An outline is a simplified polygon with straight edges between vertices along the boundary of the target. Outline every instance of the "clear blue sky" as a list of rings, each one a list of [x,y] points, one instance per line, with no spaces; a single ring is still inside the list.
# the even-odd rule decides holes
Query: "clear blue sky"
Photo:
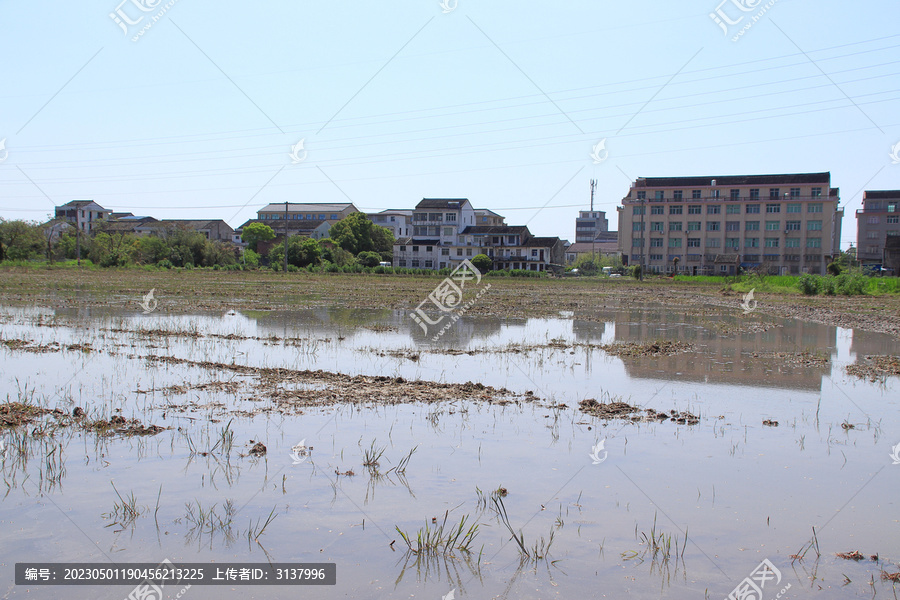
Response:
[[[860,5],[834,1],[777,0],[736,42],[730,38],[768,4],[759,0],[711,0],[623,2],[573,1],[560,6],[531,0],[483,2],[449,0],[446,14],[437,0],[378,2],[201,2],[178,0],[135,42],[130,38],[167,4],[158,0],[128,0],[118,8],[130,19],[145,18],[126,33],[110,18],[119,0],[48,3],[0,0],[0,35],[5,56],[0,68],[0,139],[6,138],[6,159],[0,165],[0,217],[43,220],[56,204],[90,197],[108,208],[165,218],[223,218],[235,227],[269,201],[352,202],[363,211],[412,207],[421,197],[468,197],[475,205],[503,213],[510,224],[527,224],[535,234],[574,239],[574,218],[588,205],[590,178],[599,180],[595,203],[616,227],[615,208],[635,177],[830,171],[846,208],[842,247],[854,240],[862,189],[900,189],[900,164],[891,164],[890,148],[900,140],[900,2],[877,0]],[[718,7],[731,20],[745,17],[727,36],[709,16]],[[605,137],[608,158],[594,165],[590,149]],[[290,150],[303,138],[306,160],[292,165]]]

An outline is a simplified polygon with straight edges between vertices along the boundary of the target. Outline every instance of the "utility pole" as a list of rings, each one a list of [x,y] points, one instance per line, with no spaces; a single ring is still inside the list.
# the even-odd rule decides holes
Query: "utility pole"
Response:
[[[594,206],[594,195],[596,187],[596,180],[592,179],[590,181],[590,202],[591,218],[594,218],[593,214]],[[596,234],[597,236],[596,227],[596,221],[594,221],[595,225],[595,230],[592,235],[592,263],[596,265],[595,246]]]
[[[284,229],[284,271],[286,275],[288,271],[288,208],[288,203],[289,202],[285,201],[285,205],[284,220],[285,224]]]
[[[80,257],[80,226],[77,209],[76,212],[76,219],[75,223],[76,233],[76,254],[77,266],[79,267],[81,266]]]

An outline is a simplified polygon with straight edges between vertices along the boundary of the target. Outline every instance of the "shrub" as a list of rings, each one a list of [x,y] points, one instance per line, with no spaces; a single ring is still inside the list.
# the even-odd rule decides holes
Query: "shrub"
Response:
[[[859,274],[853,275],[847,274],[843,274],[835,277],[835,284],[837,293],[844,295],[861,295],[865,293],[865,290],[868,285],[868,279],[863,275]]]
[[[824,278],[820,281],[821,285],[821,290],[823,294],[831,296],[835,295],[837,288],[837,278],[830,276]]]
[[[826,270],[828,274],[836,276],[841,274],[841,266],[836,262],[832,262],[827,265]]]
[[[157,262],[157,267],[162,268],[168,269],[172,269],[174,265],[173,266],[172,262],[167,259],[163,259]]]
[[[803,275],[798,279],[797,284],[801,292],[805,295],[815,295],[819,293],[821,286],[821,278],[817,276],[808,273]]]
[[[641,275],[641,271],[642,269],[640,265],[636,265],[631,268],[631,275],[636,279],[640,279]]]
[[[374,267],[378,266],[381,261],[381,256],[379,253],[372,251],[362,251],[357,254],[358,263],[364,266],[369,267]]]

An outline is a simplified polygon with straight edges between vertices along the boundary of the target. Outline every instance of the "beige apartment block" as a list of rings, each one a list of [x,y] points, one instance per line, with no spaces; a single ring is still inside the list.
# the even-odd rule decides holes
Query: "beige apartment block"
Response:
[[[618,211],[619,223],[619,248],[627,265],[643,264],[646,272],[671,273],[676,269],[681,274],[730,275],[743,270],[758,269],[767,274],[824,274],[827,264],[839,254],[843,209],[839,207],[839,189],[830,186],[830,173],[813,173],[703,177],[675,177],[639,178],[633,182]]]

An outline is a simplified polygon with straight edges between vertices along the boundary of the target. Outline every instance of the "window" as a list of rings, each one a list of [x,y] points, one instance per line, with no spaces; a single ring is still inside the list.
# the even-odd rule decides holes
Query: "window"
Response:
[[[641,245],[641,241],[643,241],[639,238],[634,238],[632,241],[632,246],[635,247],[640,247]]]
[[[675,190],[673,193],[673,198],[677,200],[679,200],[683,199],[683,190]]]
[[[399,260],[399,264],[398,266],[402,267],[406,267],[406,261],[405,259],[401,259]]]
[[[663,255],[661,254],[650,254],[649,257],[650,260],[663,260]]]
[[[889,224],[897,224],[900,220],[900,216],[887,216],[886,219],[886,223]]]
[[[514,236],[510,235],[512,236],[507,236],[507,243],[513,245],[517,244],[517,236]]]
[[[821,197],[822,193],[822,191],[821,187],[813,187],[811,190],[811,196],[814,197]]]
[[[809,203],[807,206],[807,212],[810,213],[822,213],[822,203]]]
[[[644,207],[640,206],[636,206],[632,207],[632,214],[636,216],[639,216],[644,214]]]
[[[769,191],[769,198],[780,198],[780,188],[770,188]]]
[[[433,268],[433,260],[425,260],[424,263],[424,267],[427,268]]]
[[[786,238],[785,241],[785,247],[788,248],[799,248],[800,246],[800,239],[798,238]]]
[[[800,231],[801,227],[801,221],[786,221],[785,228],[786,231]]]
[[[420,261],[417,259],[412,259],[411,262],[411,266],[414,268],[419,268],[420,266]]]
[[[867,239],[877,239],[878,237],[878,232],[874,231],[869,231],[867,234]]]
[[[726,231],[740,231],[740,222],[738,221],[726,221]]]
[[[336,220],[338,219],[338,215],[336,214],[331,214],[330,217],[331,220]]]
[[[750,189],[749,193],[749,197],[754,199],[759,198],[759,194],[760,190],[758,189]]]
[[[637,194],[637,199],[641,200],[646,199],[646,191],[638,191]]]
[[[790,197],[794,198],[795,197],[800,197],[801,193],[801,192],[800,188],[790,188]]]
[[[325,215],[323,214],[319,214],[318,216],[319,220],[325,220]]]
[[[764,244],[765,243],[765,248],[779,248],[779,239],[777,238],[765,238]]]
[[[669,231],[678,232],[682,231],[682,222],[678,221],[680,222],[670,222],[669,225]]]
[[[739,248],[739,238],[725,238],[725,247],[729,249],[735,249]]]
[[[663,242],[662,238],[652,238],[650,241],[650,246],[653,247],[661,247],[663,246]]]
[[[664,198],[664,191],[655,191],[654,195],[655,199],[655,200],[662,201]]]
[[[799,203],[788,203],[787,205],[786,212],[789,213],[801,213],[801,204]]]
[[[403,252],[407,251],[406,250],[406,246],[405,245],[401,245],[400,247],[400,251]]]
[[[678,248],[682,247],[682,242],[681,238],[670,238],[668,244],[669,248]]]
[[[701,190],[692,190],[692,199],[701,199],[702,197]]]
[[[632,230],[635,232],[640,232],[642,229],[642,223],[640,222],[633,222],[632,225]]]
[[[701,246],[700,242],[700,238],[688,238],[687,241],[687,247],[692,248],[698,248]]]
[[[706,238],[706,244],[705,244],[707,248],[719,248],[720,246],[721,240],[718,238]]]
[[[714,190],[712,190],[711,195],[710,197],[718,199],[720,196],[720,190],[716,189]]]
[[[822,220],[809,220],[807,223],[807,231],[822,231]]]
[[[537,249],[532,249],[531,251],[531,255],[532,257],[536,257],[538,256],[538,252]]]
[[[765,227],[766,231],[780,231],[780,221],[771,221],[767,220],[765,223]]]
[[[806,247],[809,248],[821,248],[821,238],[807,238],[806,242]]]
[[[442,256],[449,256],[450,252],[449,253],[449,248],[442,248],[441,252]]]
[[[707,231],[720,231],[721,227],[721,223],[719,222],[707,222]]]
[[[426,252],[433,252],[433,247],[431,246],[426,246]]]
[[[657,231],[662,232],[663,230],[663,222],[651,222],[651,231]]]
[[[733,200],[739,200],[740,198],[740,189],[731,189],[730,192],[730,198]]]
[[[683,207],[680,205],[676,206],[670,206],[669,213],[671,215],[681,215],[683,212]]]
[[[708,206],[707,207],[707,214],[720,214],[721,212],[721,206],[719,205],[710,205]]]
[[[758,221],[747,221],[745,224],[745,231],[758,231],[760,228],[760,222]]]
[[[446,213],[445,216],[445,220],[448,222],[456,222],[456,216],[458,216],[454,213]]]
[[[878,224],[880,220],[878,216],[869,216],[867,220],[868,224]]]
[[[897,203],[888,203],[887,207],[887,211],[888,213],[892,213],[896,212],[897,207]]]
[[[472,256],[473,254],[473,252],[471,248],[467,248],[466,251],[466,256]]]
[[[745,248],[754,248],[759,247],[759,238],[745,238]]]
[[[701,227],[701,223],[699,222],[695,222],[689,221],[687,224],[687,230],[690,231],[700,231]]]
[[[450,227],[447,227],[443,228],[443,235],[446,236],[450,236],[454,235],[454,228]]]
[[[734,204],[730,204],[726,206],[726,214],[732,215],[733,214],[740,214],[740,205]]]
[[[462,256],[462,248],[457,248],[456,251],[456,255],[460,257]]]
[[[688,208],[688,214],[701,214],[702,212],[702,206],[700,205],[689,205]]]
[[[766,203],[766,213],[771,214],[776,213],[780,213],[781,209],[781,205],[776,203]]]
[[[419,246],[412,246],[412,252],[419,252]]]
[[[651,215],[660,215],[664,214],[664,207],[660,206],[652,206],[651,209]]]
[[[760,212],[760,204],[747,204],[746,207],[745,213],[748,214],[759,214]]]

